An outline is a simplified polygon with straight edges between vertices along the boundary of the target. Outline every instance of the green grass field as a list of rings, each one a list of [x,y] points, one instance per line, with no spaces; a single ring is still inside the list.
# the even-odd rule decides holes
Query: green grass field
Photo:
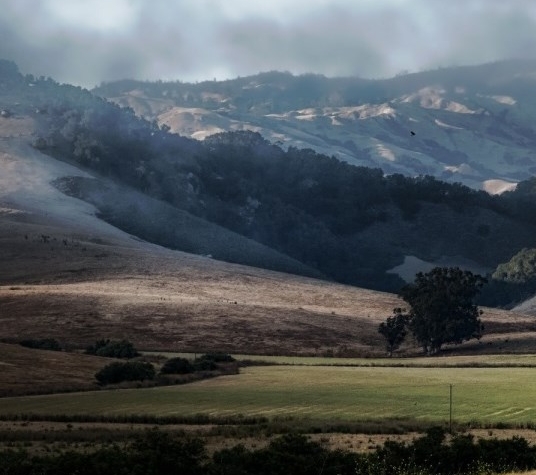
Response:
[[[449,420],[449,386],[453,384],[453,420],[459,422],[475,421],[482,424],[511,423],[521,424],[536,422],[536,369],[528,368],[407,368],[296,366],[247,367],[237,375],[216,378],[186,385],[145,389],[106,391],[12,398],[1,399],[0,415],[27,413],[72,415],[77,414],[106,415],[145,414],[164,416],[189,416],[201,414],[217,417],[241,415],[248,416],[284,417],[289,416],[325,421],[350,421],[407,418],[426,421],[444,422]]]
[[[412,358],[350,358],[326,357],[279,356],[232,354],[237,361],[254,361],[280,365],[342,366],[361,366],[368,367],[372,366],[393,367],[435,367],[439,368],[452,367],[536,367],[536,354],[512,354],[445,356],[435,356],[431,358],[416,357]],[[201,355],[190,353],[156,352],[142,352],[146,355],[159,355],[167,358],[181,357],[192,359]]]

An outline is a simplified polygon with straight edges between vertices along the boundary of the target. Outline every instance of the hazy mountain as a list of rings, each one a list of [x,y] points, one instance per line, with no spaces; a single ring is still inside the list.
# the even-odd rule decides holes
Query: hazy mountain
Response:
[[[270,143],[257,132],[241,131],[213,134],[200,141],[179,135],[87,91],[47,79],[21,75],[14,64],[0,61],[0,102],[2,129],[15,131],[19,122],[31,123],[32,135],[24,139],[41,153],[32,157],[40,164],[42,177],[48,177],[43,153],[70,164],[72,172],[52,175],[43,184],[91,204],[99,217],[133,235],[167,247],[249,265],[326,278],[367,288],[395,291],[417,272],[435,265],[460,266],[481,273],[490,273],[522,249],[535,247],[536,223],[535,180],[521,181],[516,190],[496,196],[458,184],[447,183],[430,176],[407,177],[400,174],[386,174],[381,169],[352,165],[312,150]],[[526,296],[527,288],[521,292],[497,281],[487,296],[488,302],[501,305]],[[275,103],[297,103],[300,87],[291,94],[274,93]],[[267,76],[293,81],[306,79],[275,73]],[[408,134],[410,140],[422,133],[414,127]],[[308,78],[321,84],[332,80],[315,77]],[[408,77],[400,79],[399,89],[404,89]],[[5,187],[21,180],[12,180],[6,177]],[[146,86],[157,89],[165,87],[163,83]],[[363,88],[377,83],[363,81]]]
[[[328,78],[316,75],[293,76],[288,73],[271,72],[233,80],[197,83],[120,81],[103,85],[93,91],[121,105],[130,107],[139,115],[169,127],[172,132],[198,139],[223,131],[251,130],[259,132],[267,139],[284,147],[308,148],[353,164],[382,169],[386,174],[399,173],[409,176],[432,175],[443,180],[460,182],[475,188],[498,192],[510,189],[514,183],[531,177],[536,171],[536,61],[515,60],[470,67],[448,68],[396,77],[384,80],[365,80],[357,78]]]

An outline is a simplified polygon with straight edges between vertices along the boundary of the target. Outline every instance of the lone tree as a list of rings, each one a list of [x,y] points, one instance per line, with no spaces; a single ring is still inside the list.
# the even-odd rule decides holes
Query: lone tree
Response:
[[[385,322],[383,322],[379,325],[378,332],[385,338],[386,348],[389,357],[392,357],[393,352],[398,349],[403,342],[407,333],[408,316],[402,308],[395,308],[393,311],[393,316],[388,317]]]
[[[481,276],[456,268],[443,268],[437,267],[426,273],[417,273],[414,284],[409,284],[403,287],[398,294],[410,305],[409,320],[409,327],[415,338],[422,346],[426,354],[430,355],[439,352],[444,344],[459,344],[465,341],[482,336],[483,326],[479,318],[482,313],[474,303],[474,299],[487,280]]]

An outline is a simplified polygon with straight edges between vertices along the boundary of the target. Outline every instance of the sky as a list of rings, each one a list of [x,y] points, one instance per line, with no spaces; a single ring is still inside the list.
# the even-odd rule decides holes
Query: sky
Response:
[[[295,74],[314,73],[329,76],[358,76],[364,78],[386,78],[400,74],[444,67],[477,64],[504,59],[536,57],[536,0],[524,0],[0,0],[0,58],[15,61],[24,74],[49,76],[58,81],[90,88],[103,82],[121,79],[198,81],[230,79],[272,70],[287,71]]]

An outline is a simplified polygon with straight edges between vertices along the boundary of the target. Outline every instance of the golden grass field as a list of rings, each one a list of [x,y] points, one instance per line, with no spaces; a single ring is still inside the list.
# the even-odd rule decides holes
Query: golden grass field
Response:
[[[21,123],[0,134],[0,161],[3,171],[15,169],[21,163],[33,174],[0,180],[0,342],[0,395],[95,389],[93,374],[110,361],[73,352],[54,353],[23,348],[13,343],[30,338],[56,338],[66,349],[79,350],[101,338],[128,338],[140,350],[195,353],[213,351],[246,354],[252,357],[262,355],[323,357],[327,354],[337,357],[314,362],[349,364],[378,363],[385,353],[377,327],[401,302],[396,295],[356,288],[324,281],[221,262],[152,245],[121,232],[97,219],[91,206],[63,195],[49,185],[48,180],[57,176],[42,175],[36,164],[42,157],[33,156],[33,162],[21,162],[27,150],[21,143],[31,124]],[[495,309],[483,309],[484,338],[446,349],[447,363],[434,358],[434,364],[454,365],[481,357],[500,366],[532,365],[532,354],[536,353],[536,317]],[[314,437],[324,437],[332,446],[362,450],[386,439],[386,435],[326,434]],[[236,388],[243,387],[242,396],[228,394],[229,405],[243,397],[251,374],[249,368],[244,374],[212,380],[187,387],[162,389],[162,394],[196,390],[199,385],[217,390],[228,381],[236,381]],[[0,432],[20,426],[21,430],[47,430],[52,426],[6,420],[0,426]],[[432,359],[419,358],[421,350],[410,341],[396,355],[428,362]],[[263,380],[258,384],[275,386],[293,375],[286,367],[276,367],[280,379]],[[39,399],[20,399],[19,412],[36,410],[29,406]],[[103,391],[83,395],[97,403],[107,394]],[[533,441],[533,431],[517,429],[515,433]],[[226,435],[214,440],[216,445],[235,440]],[[511,436],[511,432],[494,430],[492,435]],[[104,404],[127,393],[115,392]],[[526,369],[523,378],[532,380],[530,369]],[[409,359],[393,358],[396,363],[408,363]],[[69,407],[68,399],[62,399],[62,410]],[[305,393],[314,393],[318,388],[313,384]],[[314,383],[322,382],[316,375],[308,379]],[[71,402],[75,404],[79,395],[73,392]],[[283,401],[288,399],[288,393],[277,396]],[[135,401],[128,411],[138,411]],[[155,394],[144,388],[139,394]],[[256,435],[248,443],[260,443]],[[485,429],[479,436],[492,436]],[[309,410],[323,411],[311,404]],[[191,413],[195,415],[196,407],[192,402]],[[209,400],[205,411],[211,412]]]
[[[149,245],[127,236],[70,229],[27,212],[2,212],[0,216],[0,338],[8,343],[30,338],[55,338],[69,349],[83,348],[101,338],[128,338],[141,350],[200,353],[208,351],[220,351],[254,355],[321,356],[328,352],[341,357],[383,357],[385,353],[377,327],[401,302],[395,295],[350,287],[329,282],[230,264]],[[447,349],[446,354],[470,355],[506,353],[534,353],[536,346],[534,317],[495,309],[484,309],[483,321],[487,330],[482,340]],[[16,393],[48,387],[47,392],[57,390],[59,378],[65,378],[63,387],[80,388],[79,367],[74,355],[36,366],[30,373],[23,357],[8,363],[4,352],[4,366],[10,364],[10,371],[0,372],[0,386],[5,394],[14,390],[14,374],[21,372]],[[417,357],[420,349],[409,342],[398,354]],[[88,375],[94,374],[94,362],[87,361]],[[43,243],[42,235],[51,236]],[[43,375],[35,374],[39,366]],[[69,367],[75,371],[68,377]]]
[[[393,308],[404,303],[394,295],[337,284],[330,282],[221,262],[209,258],[166,249],[139,240],[99,220],[92,206],[63,194],[49,183],[58,176],[86,174],[80,170],[46,156],[28,147],[33,131],[31,122],[11,120],[0,123],[0,162],[3,172],[0,181],[0,339],[13,342],[25,338],[56,338],[66,347],[83,348],[100,338],[129,338],[139,349],[181,352],[227,351],[232,353],[294,355],[321,355],[328,352],[336,356],[384,356],[383,342],[377,331],[378,324],[391,314]],[[531,316],[484,308],[485,337],[479,342],[471,342],[450,351],[465,354],[483,354],[507,352],[531,353],[536,350],[536,319]],[[405,355],[416,355],[420,350],[409,342],[403,349]]]
[[[292,355],[322,355],[328,350],[339,356],[383,356],[384,348],[376,327],[402,302],[395,295],[355,288],[323,281],[223,263],[207,258],[156,248],[128,247],[106,240],[78,237],[47,226],[46,233],[52,237],[46,244],[40,240],[41,231],[12,217],[0,217],[1,229],[10,229],[0,237],[3,253],[0,271],[0,309],[3,340],[15,341],[25,338],[55,338],[68,347],[84,347],[102,337],[131,339],[140,349],[184,352],[225,351],[235,353]],[[493,309],[484,309],[483,320],[487,331],[482,341],[464,344],[454,351],[461,353],[533,352],[536,347],[535,333],[536,323],[534,317]],[[414,354],[420,350],[410,345],[405,348],[406,353]]]

